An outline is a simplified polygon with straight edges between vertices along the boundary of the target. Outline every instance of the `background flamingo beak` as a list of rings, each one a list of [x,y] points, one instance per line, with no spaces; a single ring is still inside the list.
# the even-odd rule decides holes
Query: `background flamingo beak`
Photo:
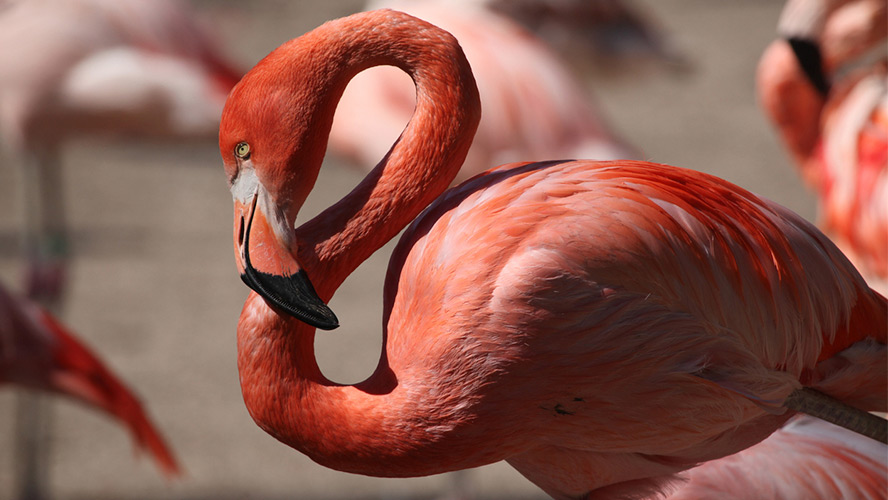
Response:
[[[235,246],[236,258],[242,281],[265,299],[268,304],[314,327],[325,330],[332,330],[339,326],[338,318],[326,304],[320,299],[306,273],[299,265],[290,253],[280,242],[262,209],[257,209],[258,193],[249,206],[235,201]],[[250,255],[250,241],[252,237],[255,247],[263,249],[255,266]]]

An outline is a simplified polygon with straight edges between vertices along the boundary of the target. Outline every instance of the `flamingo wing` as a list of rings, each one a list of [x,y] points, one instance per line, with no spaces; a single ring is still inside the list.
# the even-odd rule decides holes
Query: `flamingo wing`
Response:
[[[671,458],[644,461],[631,467],[661,467],[666,473],[738,451],[763,439],[790,417],[778,407],[792,390],[812,381],[818,363],[862,342],[877,354],[869,368],[885,368],[885,300],[870,290],[856,271],[829,240],[801,217],[726,182],[701,173],[642,162],[597,162],[578,161],[506,165],[477,177],[446,193],[410,226],[393,254],[385,293],[388,360],[405,381],[413,371],[442,373],[437,393],[422,404],[465,408],[466,433],[474,420],[505,422],[493,433],[514,444],[516,435],[527,436],[529,442],[551,442],[558,450],[526,450],[508,461],[548,492],[587,493],[577,478],[592,477],[614,457],[601,461],[599,453],[630,453]],[[587,464],[588,470],[564,477],[565,462]],[[400,331],[443,332],[402,338]],[[424,365],[416,352],[428,353],[435,366]],[[459,390],[473,395],[465,401]],[[883,392],[876,405],[885,406]]]

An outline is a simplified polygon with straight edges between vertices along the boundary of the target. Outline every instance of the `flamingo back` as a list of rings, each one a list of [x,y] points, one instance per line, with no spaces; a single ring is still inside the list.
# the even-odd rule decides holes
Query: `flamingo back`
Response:
[[[550,494],[569,496],[589,491],[591,479],[623,468],[629,479],[669,473],[738,451],[763,439],[787,419],[778,408],[786,394],[803,384],[830,383],[835,396],[864,407],[885,408],[884,376],[886,333],[886,300],[871,290],[843,255],[822,233],[796,214],[721,180],[701,173],[640,162],[602,162],[574,161],[504,165],[448,191],[410,226],[394,252],[385,288],[386,358],[404,381],[423,380],[416,372],[441,374],[432,393],[421,405],[461,423],[471,435],[471,421],[503,421],[502,427],[477,437],[511,443],[509,462]],[[614,458],[622,449],[662,458]],[[661,482],[644,480],[630,488],[661,488]],[[853,373],[847,367],[860,359],[870,364]],[[826,362],[848,354],[849,358],[832,366]],[[409,331],[436,332],[429,335],[401,335]],[[530,443],[559,443],[550,449]]]
[[[886,306],[828,239],[801,217],[727,183],[702,174],[642,162],[577,162],[507,165],[475,178],[442,196],[408,230],[392,257],[385,295],[390,360],[412,359],[402,370],[417,370],[415,352],[438,352],[427,359],[483,359],[481,366],[454,366],[451,371],[483,384],[485,370],[491,377],[520,360],[530,361],[518,376],[532,380],[533,372],[560,379],[567,392],[585,384],[613,388],[608,408],[640,408],[629,395],[652,384],[673,395],[677,389],[652,380],[682,373],[739,393],[765,408],[776,406],[794,388],[809,377],[817,364],[872,336],[884,347],[886,340]],[[650,379],[643,383],[630,373],[611,374],[607,367],[623,356]],[[414,330],[442,332],[432,337],[401,337],[398,332]],[[554,399],[551,394],[539,393],[540,402]],[[526,384],[501,385],[531,391]],[[754,410],[748,407],[740,412],[745,420]]]

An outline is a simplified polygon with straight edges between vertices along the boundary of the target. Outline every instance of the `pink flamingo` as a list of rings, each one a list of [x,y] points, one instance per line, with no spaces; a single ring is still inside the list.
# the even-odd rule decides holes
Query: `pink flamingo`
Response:
[[[736,454],[706,463],[683,474],[685,482],[667,500],[691,500],[728,498],[736,500],[778,499],[783,500],[883,500],[888,492],[888,450],[885,445],[842,428],[808,416],[798,416],[760,443]]]
[[[55,318],[36,304],[15,296],[0,286],[0,383],[15,384],[26,388],[53,392],[69,396],[106,413],[117,419],[128,428],[138,447],[147,450],[153,457],[159,468],[168,476],[178,475],[180,470],[174,456],[150,420],[136,397],[104,364]]]
[[[817,194],[819,206],[819,225],[849,256],[872,285],[884,293],[888,288],[888,83],[888,60],[882,55],[880,60],[843,74],[843,68],[869,50],[884,43],[888,27],[888,8],[883,0],[824,1],[818,0],[789,1],[780,22],[783,38],[772,43],[764,53],[758,69],[758,87],[764,109],[777,128],[805,180]]]
[[[252,288],[238,324],[238,364],[244,401],[254,421],[269,434],[328,468],[376,476],[419,476],[506,461],[556,499],[654,495],[685,469],[751,447],[782,426],[814,388],[861,410],[885,410],[888,306],[821,232],[793,212],[715,177],[689,170],[638,161],[561,161],[509,164],[486,172],[445,193],[467,153],[480,116],[478,91],[459,45],[446,31],[402,13],[383,9],[332,21],[279,47],[249,71],[228,97],[220,127],[220,149],[234,200],[234,247],[241,278]],[[350,194],[296,229],[297,216],[319,173],[336,104],[351,77],[378,63],[399,66],[417,82],[417,112],[381,163]],[[325,304],[345,278],[368,256],[408,225],[390,261],[384,292],[383,350],[377,369],[364,383],[338,385],[323,376],[314,357],[314,330],[337,328],[338,320]],[[885,440],[885,421],[858,411],[875,422],[874,433]]]
[[[170,138],[213,137],[227,92],[239,79],[242,73],[226,62],[185,5],[173,0],[35,0],[10,3],[0,14],[4,28],[0,33],[0,116],[0,134],[7,149],[24,168],[29,264],[28,294],[47,302],[58,302],[63,286],[66,249],[64,206],[60,174],[60,147],[75,137],[121,135]]]
[[[29,262],[25,277],[27,295],[58,313],[64,291],[67,256],[66,214],[60,168],[61,148],[69,141],[80,137],[129,136],[179,140],[214,137],[227,92],[238,80],[242,73],[225,60],[186,5],[175,0],[16,0],[5,2],[0,11],[0,68],[0,140],[9,156],[22,166],[24,185],[25,247]],[[25,444],[19,450],[24,497],[42,497],[41,486],[47,483],[43,462],[49,443],[40,437],[47,429],[48,409],[32,396],[21,397],[17,434]]]
[[[496,164],[525,159],[571,158],[586,157],[600,159],[637,158],[639,154],[609,130],[587,94],[557,56],[540,41],[506,18],[491,12],[472,2],[457,7],[451,2],[439,0],[394,0],[385,4],[447,29],[458,39],[472,65],[485,111],[466,161],[455,181],[462,181]],[[410,78],[397,68],[379,67],[359,75],[352,81],[338,106],[329,140],[334,150],[370,171],[385,153],[412,115],[415,104],[415,92]]]

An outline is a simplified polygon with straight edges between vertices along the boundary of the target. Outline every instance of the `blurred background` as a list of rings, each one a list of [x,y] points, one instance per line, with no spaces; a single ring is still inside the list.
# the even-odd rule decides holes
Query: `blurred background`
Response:
[[[53,398],[47,494],[58,499],[202,499],[287,498],[411,499],[438,498],[453,493],[453,479],[447,476],[403,480],[367,478],[327,470],[274,440],[253,424],[241,400],[236,364],[235,327],[247,290],[236,273],[232,253],[232,205],[214,138],[193,142],[113,141],[85,138],[64,145],[61,171],[71,242],[70,283],[60,317],[137,392],[181,461],[185,475],[173,481],[164,480],[146,455],[134,457],[130,436],[109,418],[63,398]],[[646,13],[685,60],[681,63],[634,57],[615,65],[573,53],[567,58],[614,132],[638,149],[644,159],[702,170],[724,178],[814,219],[814,204],[756,102],[754,78],[757,61],[774,35],[782,1],[638,0],[633,4]],[[191,3],[230,60],[246,69],[282,43],[328,20],[362,10],[362,2],[341,0],[202,0]],[[340,317],[341,329],[317,334],[318,357],[326,375],[337,382],[357,382],[370,374],[379,356],[382,278],[391,244],[379,252],[345,283],[330,304]],[[17,152],[5,148],[0,159],[0,280],[11,289],[20,287],[23,258],[18,240],[22,208]],[[543,499],[545,495],[503,463],[461,473],[460,482],[477,499]],[[15,391],[7,386],[0,391],[0,498],[15,498]],[[305,215],[330,205],[358,182],[363,174],[344,160],[329,154]]]

